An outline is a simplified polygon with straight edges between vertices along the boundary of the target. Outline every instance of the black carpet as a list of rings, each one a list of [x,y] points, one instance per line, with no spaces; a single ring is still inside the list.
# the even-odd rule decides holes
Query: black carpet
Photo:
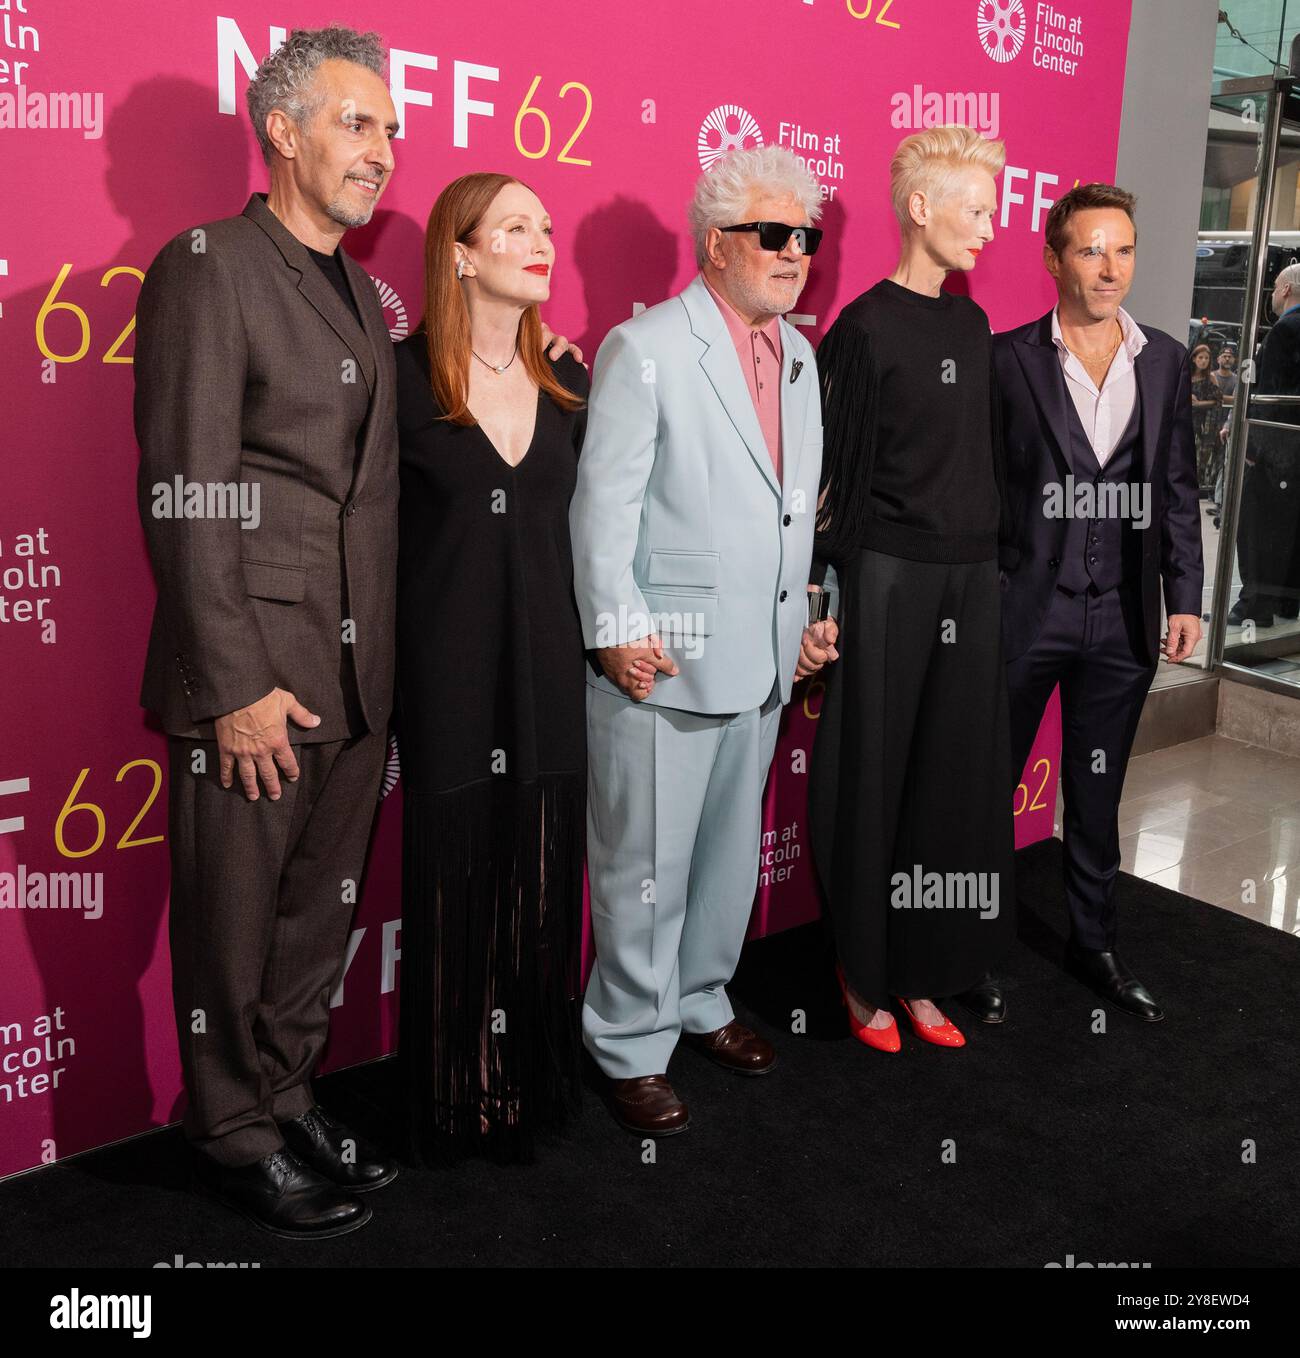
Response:
[[[765,1079],[734,1077],[683,1049],[668,1072],[693,1113],[689,1131],[657,1145],[654,1163],[644,1163],[641,1142],[616,1127],[591,1091],[572,1136],[544,1147],[537,1165],[505,1168],[477,1162],[448,1172],[404,1169],[395,1184],[370,1197],[376,1218],[353,1235],[310,1245],[281,1241],[185,1191],[185,1147],[173,1129],[0,1184],[0,1266],[139,1266],[184,1261],[294,1265],[957,1265],[1042,1268],[1047,1262],[1148,1263],[1153,1267],[1293,1265],[1300,1261],[1300,1099],[1297,1094],[1300,940],[1129,876],[1121,880],[1121,951],[1167,1010],[1165,1022],[1150,1025],[1106,1009],[1106,1032],[1093,1032],[1095,997],[1059,970],[1065,923],[1058,842],[1049,840],[1018,855],[1022,937],[1005,968],[1009,1021],[985,1028],[950,1006],[969,1043],[960,1053],[925,1046],[904,1030],[902,1054],[879,1055],[848,1038],[820,925],[749,945],[732,990],[739,1014],[775,1041],[780,1067]],[[380,1138],[395,1098],[393,1062],[383,1061],[322,1079],[321,1102]],[[807,1034],[792,1033],[793,1011],[807,1012]]]

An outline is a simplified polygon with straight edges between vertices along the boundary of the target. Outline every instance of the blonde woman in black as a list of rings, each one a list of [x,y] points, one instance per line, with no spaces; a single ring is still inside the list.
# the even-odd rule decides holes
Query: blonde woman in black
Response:
[[[969,272],[990,239],[1003,146],[965,127],[939,127],[904,139],[890,164],[893,201],[903,242],[895,271],[845,307],[818,348],[825,438],[817,556],[834,565],[839,589],[840,661],[829,667],[811,771],[809,816],[813,851],[834,933],[844,997],[855,1037],[880,1051],[897,1052],[902,1047],[891,1005],[896,999],[916,1036],[935,1045],[959,1048],[965,1038],[934,1001],[971,988],[1005,952],[1013,936],[1014,890],[1008,702],[1001,653],[997,544],[1001,500],[994,448],[990,326],[976,303],[941,286],[948,272]]]

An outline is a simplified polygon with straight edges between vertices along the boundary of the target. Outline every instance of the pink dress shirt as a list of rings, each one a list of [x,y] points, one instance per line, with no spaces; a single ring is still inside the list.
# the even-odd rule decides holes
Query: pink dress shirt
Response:
[[[701,272],[701,277],[722,314],[734,344],[778,482],[782,482],[782,461],[780,399],[780,383],[783,357],[779,320],[775,315],[765,326],[751,327],[713,287]]]

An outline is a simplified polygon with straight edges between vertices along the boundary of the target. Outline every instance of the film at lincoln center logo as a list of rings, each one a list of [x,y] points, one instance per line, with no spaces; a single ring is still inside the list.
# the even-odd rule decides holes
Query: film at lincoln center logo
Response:
[[[394,288],[374,275],[369,275],[377,291],[381,306],[387,315],[392,313],[392,320],[389,326],[389,336],[392,341],[396,342],[406,337],[409,332],[409,322],[407,312],[402,300]]]
[[[697,149],[702,169],[708,171],[721,156],[738,149],[755,149],[764,145],[761,130],[756,119],[743,107],[731,104],[717,106],[708,114],[700,126],[697,141]]]
[[[1027,21],[1023,0],[977,0],[977,28],[979,39],[987,55],[996,62],[1005,63],[1014,59],[1021,51],[1027,35]]]

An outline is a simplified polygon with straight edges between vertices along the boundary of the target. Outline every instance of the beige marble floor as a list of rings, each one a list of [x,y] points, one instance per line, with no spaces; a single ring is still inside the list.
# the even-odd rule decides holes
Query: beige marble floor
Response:
[[[1300,759],[1215,735],[1139,756],[1130,761],[1120,813],[1121,867],[1127,872],[1300,936]],[[1062,811],[1058,795],[1057,833]]]

